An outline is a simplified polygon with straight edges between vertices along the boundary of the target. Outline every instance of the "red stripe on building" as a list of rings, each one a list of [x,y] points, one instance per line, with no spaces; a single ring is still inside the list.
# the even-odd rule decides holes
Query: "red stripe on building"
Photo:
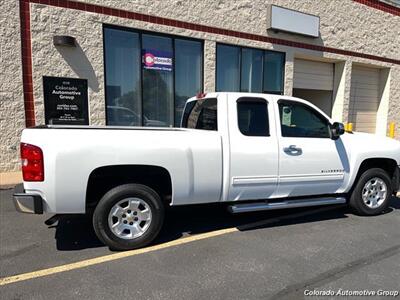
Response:
[[[20,0],[20,15],[21,49],[22,65],[23,87],[24,100],[25,120],[26,127],[30,127],[35,126],[35,119],[34,104],[33,93],[32,70],[31,43],[30,20],[30,9],[29,0]]]
[[[376,9],[398,16],[400,16],[400,8],[377,0],[352,0],[354,1],[368,6],[372,8]]]

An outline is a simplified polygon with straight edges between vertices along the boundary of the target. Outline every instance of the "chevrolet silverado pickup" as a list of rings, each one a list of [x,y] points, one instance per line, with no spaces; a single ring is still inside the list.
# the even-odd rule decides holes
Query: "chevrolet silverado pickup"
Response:
[[[75,214],[90,214],[97,237],[112,249],[126,250],[145,246],[152,242],[162,227],[166,206],[188,205],[219,202],[225,204],[232,213],[338,204],[347,204],[359,215],[377,215],[388,207],[390,197],[399,190],[400,141],[363,133],[349,133],[344,131],[343,124],[335,122],[313,104],[298,98],[276,95],[245,93],[210,93],[199,95],[188,100],[184,109],[180,128],[167,128],[96,126],[40,126],[23,130],[21,141],[21,152],[23,179],[23,190],[14,194],[14,202],[17,210],[28,213]]]

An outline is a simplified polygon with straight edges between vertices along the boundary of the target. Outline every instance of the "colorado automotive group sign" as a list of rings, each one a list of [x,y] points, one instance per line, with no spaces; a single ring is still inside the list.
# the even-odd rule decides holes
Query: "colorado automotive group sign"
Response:
[[[88,103],[87,80],[74,78],[52,77],[44,76],[43,79],[44,99],[45,107],[45,120],[46,124],[80,125],[89,125],[88,114]]]
[[[154,50],[152,49],[143,49],[142,52],[142,61],[143,67],[144,69],[155,70],[166,71],[171,72],[172,70],[173,65],[172,52]]]

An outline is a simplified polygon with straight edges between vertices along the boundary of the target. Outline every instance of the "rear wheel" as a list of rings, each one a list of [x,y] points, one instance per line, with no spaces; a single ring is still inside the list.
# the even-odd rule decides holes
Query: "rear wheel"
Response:
[[[125,184],[112,189],[103,196],[96,208],[93,215],[93,225],[98,238],[112,249],[117,250],[128,250],[143,247],[151,243],[158,234],[162,226],[164,218],[164,206],[158,194],[153,190],[146,186],[138,184]]]
[[[366,170],[360,177],[351,195],[349,203],[352,209],[359,215],[376,215],[381,213],[386,210],[389,204],[389,200],[392,194],[390,177],[384,169],[376,168],[371,168],[373,169]]]

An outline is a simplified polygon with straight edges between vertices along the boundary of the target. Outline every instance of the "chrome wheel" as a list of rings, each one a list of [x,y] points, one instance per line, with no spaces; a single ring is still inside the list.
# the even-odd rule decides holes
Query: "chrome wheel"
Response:
[[[124,239],[133,239],[139,237],[144,234],[149,227],[151,223],[152,217],[150,206],[143,200],[139,198],[127,198],[122,200],[117,203],[112,207],[108,216],[108,223],[111,230],[117,237]]]
[[[362,198],[365,204],[370,208],[374,209],[380,207],[384,202],[386,198],[387,194],[387,186],[385,182],[381,179],[377,177],[375,177],[366,182],[362,190]]]

